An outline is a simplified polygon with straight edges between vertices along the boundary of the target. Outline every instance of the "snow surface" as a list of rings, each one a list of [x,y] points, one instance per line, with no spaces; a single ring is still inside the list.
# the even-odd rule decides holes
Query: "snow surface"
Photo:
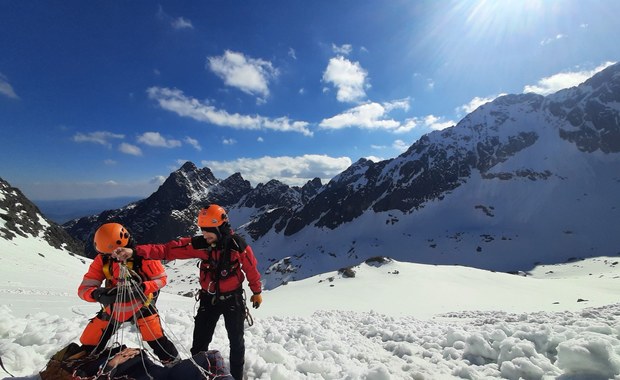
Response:
[[[252,311],[255,324],[246,328],[246,371],[248,379],[359,379],[376,380],[399,379],[552,379],[575,380],[620,378],[620,271],[617,257],[601,257],[558,265],[539,266],[526,275],[510,275],[457,266],[437,266],[396,262],[361,264],[353,269],[356,276],[347,278],[336,272],[319,275],[264,292],[262,308]],[[36,238],[17,238],[9,241],[0,238],[0,355],[7,370],[23,379],[36,379],[51,355],[69,342],[77,340],[88,320],[98,309],[98,305],[81,301],[75,293],[90,261],[53,248]],[[193,290],[193,285],[177,281],[160,296],[158,304],[166,332],[176,343],[183,357],[189,357],[195,301],[175,293]],[[228,358],[228,340],[221,322],[217,328],[211,348],[218,349]],[[125,344],[137,345],[135,330],[128,324]]]

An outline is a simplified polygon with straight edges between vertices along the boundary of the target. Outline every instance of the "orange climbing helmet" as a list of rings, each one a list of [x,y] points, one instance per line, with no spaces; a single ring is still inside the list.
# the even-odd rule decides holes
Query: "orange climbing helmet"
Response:
[[[218,227],[228,222],[228,218],[225,210],[220,206],[215,204],[211,204],[206,207],[201,209],[199,212],[197,223],[199,227],[203,228],[212,227]]]
[[[94,236],[94,246],[97,251],[101,253],[112,253],[116,248],[125,247],[130,243],[131,235],[125,227],[118,223],[105,223],[98,228]]]

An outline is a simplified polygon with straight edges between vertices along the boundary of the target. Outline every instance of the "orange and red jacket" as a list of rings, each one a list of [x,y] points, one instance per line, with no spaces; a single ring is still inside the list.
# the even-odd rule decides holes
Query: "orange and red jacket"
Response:
[[[207,261],[211,260],[218,261],[222,255],[222,249],[199,249],[192,246],[192,237],[185,237],[163,244],[150,244],[138,245],[134,248],[136,254],[146,259],[168,260],[198,258]],[[240,252],[233,249],[230,252],[230,263],[240,267],[229,276],[224,278],[220,278],[217,285],[220,293],[226,293],[234,291],[241,287],[246,276],[248,281],[249,286],[253,293],[257,294],[261,292],[261,277],[257,267],[257,261],[250,246],[246,245],[244,250]],[[213,292],[215,283],[214,272],[206,270],[201,270],[200,277],[200,281],[201,287],[204,291]]]
[[[167,276],[164,268],[160,261],[152,260],[143,260],[136,272],[142,277],[144,288],[144,292],[147,296],[152,293],[156,292],[167,284]],[[78,288],[78,294],[81,299],[90,302],[97,302],[92,296],[92,292],[96,289],[100,287],[106,278],[104,270],[104,261],[101,254],[98,254],[93,261]],[[120,269],[118,261],[110,259],[112,262],[112,278],[107,285],[109,287],[115,287],[118,282]]]

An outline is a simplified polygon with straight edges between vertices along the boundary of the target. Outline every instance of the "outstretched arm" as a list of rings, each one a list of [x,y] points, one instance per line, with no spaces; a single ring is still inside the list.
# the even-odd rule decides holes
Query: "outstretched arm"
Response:
[[[189,259],[192,258],[207,258],[206,252],[202,249],[196,249],[200,239],[205,240],[201,237],[195,238],[191,238],[187,237],[174,240],[164,244],[148,244],[138,245],[134,248],[117,248],[112,255],[120,261],[126,260],[135,254],[146,259],[161,260]]]

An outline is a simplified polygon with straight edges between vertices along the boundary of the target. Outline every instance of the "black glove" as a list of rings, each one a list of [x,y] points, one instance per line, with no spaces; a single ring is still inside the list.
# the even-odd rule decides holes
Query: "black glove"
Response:
[[[117,288],[107,288],[99,287],[92,292],[91,295],[96,301],[106,306],[111,304],[115,302],[117,295]]]

